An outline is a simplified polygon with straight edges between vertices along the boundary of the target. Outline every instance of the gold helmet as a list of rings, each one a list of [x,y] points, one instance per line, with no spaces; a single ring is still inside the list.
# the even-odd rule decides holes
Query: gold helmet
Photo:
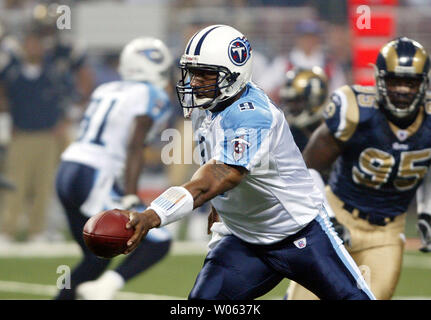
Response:
[[[286,116],[288,123],[299,128],[307,127],[316,123],[321,119],[322,107],[328,95],[328,83],[327,78],[324,72],[321,68],[316,66],[311,69],[305,69],[299,68],[291,70],[286,73],[285,81],[279,92],[280,101]]]
[[[422,45],[416,41],[405,37],[401,37],[389,42],[382,47],[378,55],[375,67],[375,73],[377,92],[377,99],[380,105],[388,116],[396,120],[410,119],[414,118],[423,102],[428,85],[429,78],[430,60],[428,54]]]
[[[44,37],[47,36],[56,36],[58,32],[57,24],[57,20],[60,16],[58,9],[61,5],[58,3],[50,3],[46,1],[42,1],[34,6],[32,10],[32,15],[29,28]]]

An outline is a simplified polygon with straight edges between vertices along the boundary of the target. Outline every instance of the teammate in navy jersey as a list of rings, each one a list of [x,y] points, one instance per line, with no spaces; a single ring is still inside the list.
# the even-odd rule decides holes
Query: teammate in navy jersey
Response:
[[[113,299],[116,293],[128,280],[150,267],[166,255],[170,247],[171,237],[167,230],[161,229],[154,230],[140,247],[114,270],[105,271],[110,261],[96,257],[86,246],[83,240],[82,231],[87,220],[101,211],[118,207],[126,209],[144,209],[137,194],[139,178],[143,165],[143,147],[153,141],[166,123],[171,113],[171,108],[167,93],[163,90],[168,85],[167,74],[172,62],[169,51],[163,42],[154,38],[137,38],[125,46],[120,56],[119,71],[122,77],[122,81],[109,82],[101,85],[93,92],[90,103],[81,122],[81,131],[78,138],[64,151],[57,176],[56,187],[59,198],[65,210],[72,234],[83,251],[83,258],[78,266],[74,268],[71,277],[71,288],[62,289],[56,299]]]
[[[180,62],[182,77],[177,86],[178,97],[187,117],[191,116],[202,165],[195,173],[190,181],[181,186],[171,187],[153,201],[148,209],[142,212],[122,211],[131,218],[127,227],[136,229],[134,235],[129,239],[127,253],[133,252],[149,231],[176,221],[189,214],[196,208],[209,201],[218,214],[228,232],[210,251],[189,295],[189,299],[254,299],[266,293],[273,288],[284,278],[295,279],[324,299],[374,299],[358,269],[338,238],[327,217],[322,194],[314,184],[291,134],[283,113],[273,104],[265,93],[251,82],[252,48],[246,37],[236,29],[225,25],[213,25],[197,32],[189,41]]]
[[[326,195],[338,221],[351,232],[351,245],[348,249],[358,266],[362,266],[370,283],[370,288],[378,299],[390,299],[394,292],[400,275],[405,238],[404,233],[406,211],[428,170],[431,160],[431,130],[430,101],[426,96],[430,63],[429,56],[421,44],[406,37],[402,37],[389,42],[382,47],[377,58],[375,69],[376,86],[366,87],[357,85],[341,87],[333,93],[324,111],[325,121],[313,134],[303,153],[307,166],[318,171],[325,170],[335,163],[329,179]],[[424,246],[423,251],[431,247],[430,230],[431,215],[420,212],[419,223]],[[306,299],[313,298],[312,294],[294,283],[288,292],[289,299]]]

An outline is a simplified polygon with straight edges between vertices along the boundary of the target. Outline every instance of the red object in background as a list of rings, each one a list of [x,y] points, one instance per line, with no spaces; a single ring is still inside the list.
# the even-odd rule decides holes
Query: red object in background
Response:
[[[354,67],[352,77],[353,75],[353,79],[352,79],[355,84],[358,84],[366,86],[371,86],[375,85],[375,76],[374,72],[375,72],[374,68],[370,67],[366,68],[355,68]]]
[[[146,203],[147,207],[151,202],[152,201],[165,191],[168,187],[167,187],[163,189],[156,189],[158,188],[150,189],[142,189],[138,191],[138,195],[145,205]]]
[[[355,84],[359,84],[363,86],[374,86],[375,84],[375,80],[374,76],[361,75],[360,73],[355,73],[353,76],[353,80]]]
[[[350,6],[355,5],[388,5],[393,6],[398,5],[398,0],[349,0],[349,4]]]
[[[365,85],[375,85],[374,69],[368,64],[375,63],[378,53],[382,45],[395,37],[396,31],[396,22],[397,20],[396,9],[398,5],[398,0],[348,0],[348,7],[350,27],[353,36],[352,59],[352,74],[354,83]],[[364,8],[360,8],[361,5],[368,6]],[[368,16],[369,20],[365,20]]]
[[[353,47],[353,67],[356,68],[370,68],[370,63],[375,64],[381,46],[362,46],[364,47],[357,45]]]
[[[117,209],[104,211],[90,218],[83,227],[83,237],[87,246],[96,256],[107,259],[112,258],[124,252],[127,248],[127,242],[134,233],[134,229],[126,229],[126,225],[129,219],[128,217],[122,214]]]
[[[352,15],[351,20],[352,31],[355,36],[377,36],[390,37],[394,34],[395,28],[395,23],[393,15],[389,14],[375,14],[371,13],[370,22],[370,28],[361,28],[361,24],[357,23],[360,16],[359,14]]]

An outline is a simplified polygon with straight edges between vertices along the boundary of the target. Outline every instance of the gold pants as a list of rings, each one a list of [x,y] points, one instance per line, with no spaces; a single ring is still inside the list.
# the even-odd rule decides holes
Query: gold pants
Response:
[[[8,149],[6,161],[6,173],[8,177],[16,186],[16,190],[5,194],[4,199],[2,231],[10,236],[14,237],[20,228],[18,224],[24,211],[28,213],[28,231],[29,235],[34,235],[43,231],[45,224],[45,219],[48,205],[52,195],[54,177],[58,159],[58,140],[51,131],[28,132],[19,132],[14,135]]]
[[[329,203],[335,214],[338,221],[349,229],[351,235],[352,247],[345,247],[348,251],[358,266],[375,297],[379,300],[386,300],[392,297],[399,279],[401,270],[404,246],[404,231],[406,214],[399,215],[393,221],[384,226],[372,225],[367,221],[358,217],[358,213],[356,209],[351,213],[342,208],[344,203],[334,194],[328,185],[326,188],[326,195]],[[288,300],[314,300],[318,298],[312,293],[298,284],[292,281],[288,289]]]

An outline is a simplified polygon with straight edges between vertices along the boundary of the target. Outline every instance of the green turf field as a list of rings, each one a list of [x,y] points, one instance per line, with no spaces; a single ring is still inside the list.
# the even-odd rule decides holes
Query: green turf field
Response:
[[[0,258],[0,299],[50,299],[55,295],[57,279],[61,275],[57,273],[57,266],[62,265],[72,266],[79,260],[75,257],[64,258],[56,257],[54,258]],[[125,285],[118,299],[178,299],[186,298],[189,291],[193,285],[195,278],[201,267],[203,260],[203,255],[175,255],[171,254],[155,267],[140,275]],[[431,299],[431,254],[427,255],[419,252],[408,251],[405,255],[401,278],[395,294],[395,299]],[[289,281],[285,280],[261,299],[280,299],[284,294]],[[112,268],[123,258],[117,258],[112,262]]]

